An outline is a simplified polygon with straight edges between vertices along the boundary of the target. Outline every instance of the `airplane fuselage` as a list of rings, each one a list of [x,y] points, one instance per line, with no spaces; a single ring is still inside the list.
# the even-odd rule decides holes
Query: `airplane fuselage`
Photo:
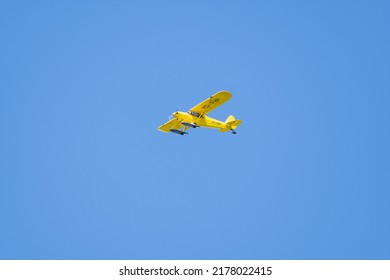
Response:
[[[226,129],[226,125],[225,123],[210,117],[203,115],[198,116],[192,115],[186,112],[182,112],[178,111],[173,113],[173,117],[178,120],[184,122],[195,124],[199,126],[205,127],[212,128]]]

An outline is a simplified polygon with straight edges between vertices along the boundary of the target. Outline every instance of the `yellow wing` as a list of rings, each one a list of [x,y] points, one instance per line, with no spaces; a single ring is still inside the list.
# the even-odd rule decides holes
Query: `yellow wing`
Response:
[[[190,109],[190,111],[198,113],[202,115],[206,114],[213,110],[227,101],[232,97],[231,93],[226,91],[220,91],[203,101],[197,105]]]
[[[174,129],[179,130],[182,125],[181,121],[180,121],[176,119],[172,119],[159,127],[158,128],[159,131],[166,132],[171,132],[171,129]]]

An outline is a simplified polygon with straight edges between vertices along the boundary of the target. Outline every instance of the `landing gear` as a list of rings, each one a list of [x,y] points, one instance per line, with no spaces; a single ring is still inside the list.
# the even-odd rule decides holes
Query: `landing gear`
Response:
[[[195,123],[192,123],[182,122],[182,124],[188,127],[196,128],[200,126]]]
[[[174,133],[182,135],[187,134],[189,134],[187,132],[183,130],[171,129],[170,131]]]
[[[231,130],[232,134],[237,134],[237,132],[232,129]]]

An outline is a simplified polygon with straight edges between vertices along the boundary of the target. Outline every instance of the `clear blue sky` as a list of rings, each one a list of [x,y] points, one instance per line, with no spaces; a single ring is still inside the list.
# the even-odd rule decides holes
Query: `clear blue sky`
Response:
[[[390,17],[389,1],[241,1],[2,1],[0,8],[0,259],[390,259]],[[229,102],[212,112],[210,116],[224,120],[230,113],[243,120],[237,135],[205,129],[195,129],[185,136],[162,133],[156,130],[175,109],[187,110],[219,90],[229,90],[234,96]]]

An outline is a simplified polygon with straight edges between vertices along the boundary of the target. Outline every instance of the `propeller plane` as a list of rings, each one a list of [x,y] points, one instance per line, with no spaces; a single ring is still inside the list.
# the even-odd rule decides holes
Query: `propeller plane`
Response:
[[[224,91],[220,91],[193,107],[187,112],[182,112],[178,110],[173,113],[173,118],[164,124],[158,127],[158,130],[164,132],[171,132],[182,135],[187,134],[187,129],[192,128],[203,127],[219,129],[220,132],[225,132],[230,131],[234,134],[236,134],[235,129],[243,122],[240,120],[236,120],[231,114],[225,121],[225,122],[217,120],[206,115],[210,112],[229,100],[232,96],[230,92]]]

